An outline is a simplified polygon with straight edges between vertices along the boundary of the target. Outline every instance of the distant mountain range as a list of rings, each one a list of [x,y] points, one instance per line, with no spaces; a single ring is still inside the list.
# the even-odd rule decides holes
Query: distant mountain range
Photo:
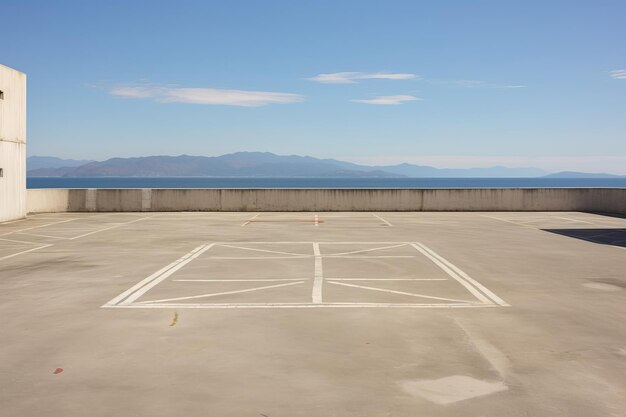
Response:
[[[277,155],[267,152],[239,152],[215,157],[181,155],[177,156],[155,156],[131,158],[114,158],[103,161],[84,161],[34,156],[27,159],[27,176],[32,177],[98,177],[105,176],[128,177],[293,177],[344,178],[375,177],[379,178],[410,177],[430,178],[437,177],[536,177],[545,176],[547,172],[537,168],[510,168],[498,166],[488,168],[442,169],[433,167],[408,164],[377,166],[360,165],[333,159],[320,159],[307,156],[288,155]],[[546,175],[556,178],[613,177],[609,174],[590,174],[571,172]]]
[[[95,161],[91,160],[83,160],[63,159],[54,157],[40,156],[34,156],[27,158],[27,169],[30,170],[44,169],[55,168],[72,167],[76,167]]]
[[[546,175],[545,178],[622,178],[626,177],[626,176],[623,176],[605,173],[589,173],[569,171],[565,171]]]

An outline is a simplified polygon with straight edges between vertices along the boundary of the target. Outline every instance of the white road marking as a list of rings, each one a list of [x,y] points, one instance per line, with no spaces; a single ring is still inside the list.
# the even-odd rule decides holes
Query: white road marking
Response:
[[[506,219],[496,217],[485,215],[481,215],[481,217],[483,217],[498,220],[504,222],[510,223],[515,225],[532,229],[536,230],[538,228],[531,226],[529,226],[520,222]]]
[[[17,256],[27,253],[42,249],[53,245],[47,244],[34,248],[33,248],[26,250],[13,254],[2,257],[0,257],[0,261],[4,260]]]
[[[260,215],[262,213],[258,213],[251,218],[242,224],[241,223],[241,227],[247,226],[250,223]]]
[[[28,244],[37,246],[41,244],[37,243],[26,241],[12,239],[0,238],[0,240],[4,241],[8,241],[10,242]]]
[[[108,302],[103,307],[119,304],[123,304],[128,305],[144,294],[149,290],[191,261],[212,247],[215,244],[206,244],[200,246],[146,278],[137,284]]]
[[[511,306],[496,295],[457,267],[424,245],[417,243],[411,244],[421,253],[425,255],[441,268],[465,287],[480,300],[486,303],[495,303],[501,306]]]
[[[556,218],[567,220],[572,222],[576,222],[590,224],[594,224],[594,223],[586,221],[574,219],[566,217],[559,217],[557,216]]]
[[[3,236],[18,233],[29,230],[46,227],[57,224],[65,223],[73,221],[78,220],[78,218],[71,218],[73,219],[69,219],[51,223],[37,226],[34,226],[14,231],[8,232],[5,233],[0,235],[1,236]]]
[[[321,255],[319,243],[313,243],[314,254],[315,258],[314,265],[314,280],[312,294],[312,303],[317,304],[322,303],[322,296],[323,274],[322,256]]]
[[[347,259],[376,259],[383,258],[381,259],[390,258],[415,258],[415,256],[409,255],[394,255],[366,256],[351,256],[331,255],[325,255],[323,256],[328,258]]]
[[[350,255],[358,253],[368,252],[380,250],[391,249],[404,246],[407,246],[407,243],[401,243],[395,245],[380,247],[372,248],[368,249],[345,252],[330,254],[324,255],[327,256],[333,256]]]
[[[265,282],[286,281],[305,281],[310,279],[308,278],[296,278],[294,279],[181,279],[171,280],[174,282]]]
[[[380,288],[344,283],[345,282],[328,281],[328,283],[342,286],[358,288],[367,290],[383,292],[421,298],[432,299],[446,301],[465,303],[472,303],[472,301],[466,300],[462,300],[447,298],[426,295],[406,292]]]
[[[316,227],[319,226],[319,218],[317,214],[315,214],[314,217],[314,223]]]
[[[10,221],[8,221],[0,223],[0,224],[5,225],[14,223],[21,222],[28,220],[27,218],[23,218],[21,219]]]
[[[148,219],[152,217],[153,216],[147,216],[149,217],[144,217],[123,223],[118,224],[105,228],[100,229],[80,235],[69,238],[66,239],[70,240],[74,240],[82,238],[91,235],[101,232],[113,229],[134,223]]]
[[[446,281],[449,279],[443,278],[325,278],[326,280],[343,281]]]
[[[192,296],[181,297],[166,299],[143,301],[139,302],[139,304],[145,304],[158,303],[172,301],[176,301],[201,298],[205,298],[217,296],[244,293],[269,289],[288,286],[303,284],[305,281],[301,281],[297,282],[293,282],[281,284],[258,287],[247,289],[231,291],[215,293],[204,294]]]
[[[390,222],[381,217],[374,213],[371,213],[372,215],[380,220],[388,226],[393,226]]]
[[[23,232],[21,232],[17,234],[23,235],[48,238],[63,240],[68,240],[69,238],[64,237],[60,237],[48,235],[31,233]]]
[[[316,243],[327,245],[354,245],[359,244],[382,245],[407,244],[411,244],[410,242],[402,241],[398,241],[358,242],[344,242],[325,241]],[[247,241],[241,243],[250,244],[308,244],[310,245],[316,242],[310,241]],[[217,245],[227,244],[231,244],[234,242],[216,242]]]
[[[170,304],[166,302],[161,304],[143,304],[121,305],[105,305],[101,308],[150,308],[157,309],[162,308],[183,309],[187,308],[192,309],[250,309],[287,308],[413,308],[417,309],[430,308],[441,308],[445,309],[460,308],[493,308],[498,306],[494,304],[480,304],[460,303],[450,304],[446,303],[426,304],[411,304],[407,303],[403,304],[385,303],[322,303],[318,304],[300,303],[234,303],[228,304],[208,303],[204,304],[184,303]]]
[[[298,253],[285,252],[272,250],[263,249],[255,248],[251,248],[238,246],[225,244],[219,244],[218,246],[230,248],[261,252],[272,253],[288,255],[301,256],[310,256],[310,255]]]
[[[210,256],[206,259],[211,259],[228,260],[226,259],[235,260],[261,260],[284,259],[293,259],[310,258],[314,255],[307,255],[297,256],[267,256],[245,257],[239,257],[217,256]]]
[[[508,304],[442,257],[422,244],[407,242],[266,242],[241,242],[245,244],[313,244],[313,255],[276,257],[247,257],[242,259],[290,259],[315,257],[315,269],[311,303],[205,303],[201,304],[191,303],[167,303],[157,300],[135,303],[137,299],[164,280],[215,245],[229,245],[231,242],[217,242],[200,246],[173,263],[158,271],[101,307],[108,308],[310,308],[345,307],[366,308],[370,307],[411,308],[443,308],[488,307],[508,306]],[[345,278],[328,279],[333,284],[424,298],[431,298],[444,301],[453,301],[454,303],[421,304],[405,303],[324,303],[322,299],[323,272],[322,265],[323,257],[320,250],[320,244],[333,244],[344,245],[357,244],[390,245],[398,246],[409,245],[432,261],[451,277],[461,284],[482,303],[453,299],[350,284],[341,281],[434,281],[447,280],[443,278]],[[278,286],[303,284],[311,278],[261,279],[189,279],[173,280],[187,282],[239,282],[289,281]],[[213,293],[217,295],[254,291],[267,288],[275,288],[275,285],[224,293]],[[379,257],[357,256],[345,256],[345,258],[357,258],[370,259]],[[206,294],[198,296],[184,297],[184,299],[209,297],[214,295]],[[243,257],[213,257],[213,259],[241,259]],[[178,299],[167,299],[173,301]]]
[[[477,298],[481,301],[486,304],[490,304],[492,300],[490,300],[462,277],[456,274],[454,270],[451,269],[449,265],[440,258],[440,257],[430,253],[421,245],[416,243],[412,245],[415,247],[416,251],[417,250],[428,258],[443,270],[449,275],[460,283]]]

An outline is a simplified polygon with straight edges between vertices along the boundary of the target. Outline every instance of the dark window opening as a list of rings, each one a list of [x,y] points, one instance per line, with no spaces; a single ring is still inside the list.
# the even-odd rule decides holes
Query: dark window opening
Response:
[[[2,99],[3,101],[4,97],[4,92],[0,90],[0,99]]]

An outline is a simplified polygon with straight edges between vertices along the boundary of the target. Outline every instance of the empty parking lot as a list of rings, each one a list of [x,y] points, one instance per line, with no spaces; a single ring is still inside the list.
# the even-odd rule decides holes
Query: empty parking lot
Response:
[[[515,213],[239,213],[71,213],[34,215],[24,220],[0,224],[0,311],[3,323],[0,356],[0,415],[15,416],[131,415],[141,416],[625,416],[626,400],[626,218],[575,212]]]

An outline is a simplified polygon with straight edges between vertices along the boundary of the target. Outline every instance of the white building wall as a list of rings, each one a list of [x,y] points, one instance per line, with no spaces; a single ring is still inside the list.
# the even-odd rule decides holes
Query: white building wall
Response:
[[[26,75],[20,72],[0,64],[0,124],[0,168],[2,172],[0,179],[0,222],[22,218],[26,216]]]

